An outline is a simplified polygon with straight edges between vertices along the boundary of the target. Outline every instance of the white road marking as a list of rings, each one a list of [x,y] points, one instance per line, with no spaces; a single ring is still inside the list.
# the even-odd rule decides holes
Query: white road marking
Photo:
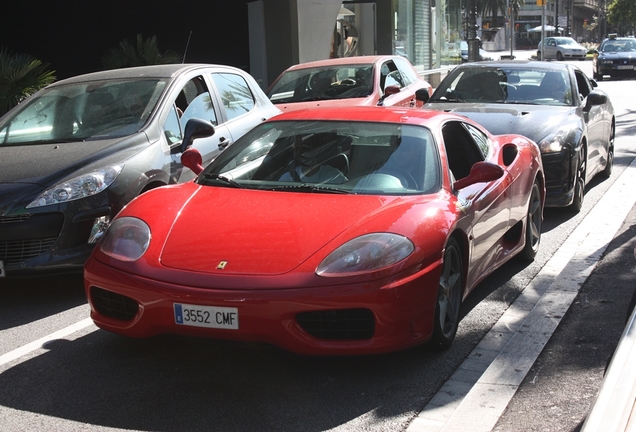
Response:
[[[4,365],[28,354],[31,352],[41,348],[46,343],[52,340],[60,339],[94,324],[91,318],[86,318],[67,327],[36,340],[0,356],[0,368]]]
[[[626,169],[557,251],[451,377],[407,428],[407,432],[462,432],[468,430],[475,432],[488,432],[492,430],[518,388],[572,303],[581,287],[622,225],[636,201],[636,158]]]

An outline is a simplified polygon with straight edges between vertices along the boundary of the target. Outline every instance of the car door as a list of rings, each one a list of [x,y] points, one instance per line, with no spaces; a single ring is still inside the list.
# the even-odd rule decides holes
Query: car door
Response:
[[[202,74],[197,75],[182,78],[170,96],[168,107],[169,111],[164,124],[163,133],[170,150],[170,183],[177,183],[185,182],[194,178],[194,173],[187,169],[183,169],[180,159],[183,150],[182,141],[187,121],[194,118],[208,121],[215,127],[215,133],[209,137],[197,139],[192,146],[201,152],[204,167],[210,163],[232,140],[227,126],[223,124],[218,112],[218,108],[216,98],[210,90],[208,83]]]
[[[418,89],[427,87],[427,83],[418,76],[417,72],[406,58],[395,58],[395,64],[397,65],[398,69],[403,77],[406,87],[401,91],[407,92],[412,97],[408,105],[412,107],[416,106],[421,109],[424,103],[416,100],[415,94]]]
[[[213,72],[209,75],[217,97],[217,102],[224,120],[224,125],[228,128],[229,138],[235,140],[241,137],[255,126],[269,118],[272,114],[265,104],[259,104],[256,96],[247,81],[246,78],[236,73],[222,71],[217,72]]]
[[[456,192],[457,198],[462,210],[471,220],[470,267],[477,271],[472,274],[476,278],[488,269],[499,257],[500,249],[499,242],[509,228],[511,209],[511,199],[509,187],[511,182],[509,173],[504,170],[504,176],[494,181],[486,183],[482,182],[471,185]],[[486,160],[487,155],[492,152],[490,143],[486,134],[468,123],[453,121],[444,125],[442,133],[450,168],[456,180],[467,176],[475,163]],[[471,285],[475,280],[467,280],[467,286]]]
[[[587,128],[587,139],[588,179],[600,168],[599,164],[603,163],[608,156],[609,136],[611,125],[611,117],[607,111],[605,105],[586,107],[586,98],[593,89],[593,86],[585,74],[580,71],[575,71],[576,88],[582,105],[582,115]]]
[[[546,38],[546,41],[544,49],[544,55],[546,59],[552,58],[556,58],[556,53],[557,49],[556,40],[553,38]]]
[[[404,78],[397,66],[393,60],[387,60],[380,66],[380,86],[383,96],[387,87],[392,86],[397,86],[401,91],[386,97],[383,103],[386,106],[395,106],[410,107],[415,104],[415,96],[409,92]]]

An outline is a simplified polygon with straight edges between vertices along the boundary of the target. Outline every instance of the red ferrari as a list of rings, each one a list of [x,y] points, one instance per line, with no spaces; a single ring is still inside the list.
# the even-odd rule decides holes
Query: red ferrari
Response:
[[[456,336],[462,300],[489,274],[516,255],[532,261],[540,243],[545,190],[540,153],[535,143],[519,135],[493,136],[475,122],[460,116],[426,109],[364,108],[300,110],[282,114],[252,129],[203,170],[197,150],[186,151],[182,161],[199,175],[193,182],[150,190],[134,200],[117,215],[85,266],[85,287],[94,322],[103,329],[130,337],[146,337],[166,333],[268,343],[303,354],[370,354],[402,349],[429,341],[434,347],[447,348]],[[191,120],[186,129],[186,140],[206,136],[214,130],[208,122]]]

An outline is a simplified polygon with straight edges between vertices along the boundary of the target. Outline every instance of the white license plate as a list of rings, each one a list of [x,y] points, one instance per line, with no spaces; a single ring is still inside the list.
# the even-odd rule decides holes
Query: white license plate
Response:
[[[4,263],[1,259],[0,262],[0,277],[6,277],[6,273],[4,265]]]
[[[629,70],[634,69],[634,66],[632,65],[621,65],[617,66],[617,69],[622,70]]]
[[[174,303],[174,318],[176,324],[180,325],[211,328],[226,329],[239,330],[239,317],[237,308],[218,307],[209,307],[196,305],[182,304]]]

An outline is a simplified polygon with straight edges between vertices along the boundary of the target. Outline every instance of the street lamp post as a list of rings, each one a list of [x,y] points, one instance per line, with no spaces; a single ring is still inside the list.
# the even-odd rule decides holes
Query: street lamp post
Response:
[[[468,48],[468,61],[473,62],[478,61],[479,57],[479,41],[477,38],[477,29],[478,27],[476,23],[476,0],[468,0],[469,9],[468,12],[468,16],[469,20],[468,25],[468,36],[467,40]]]

